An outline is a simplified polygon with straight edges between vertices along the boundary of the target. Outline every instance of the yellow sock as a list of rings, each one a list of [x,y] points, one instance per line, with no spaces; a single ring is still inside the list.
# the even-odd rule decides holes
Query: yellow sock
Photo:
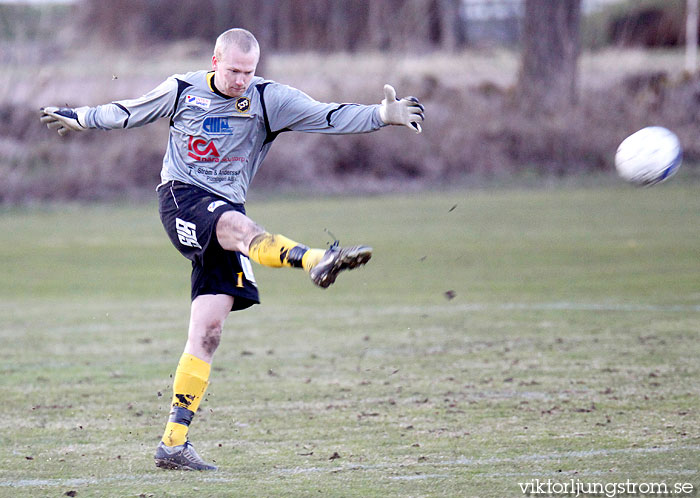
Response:
[[[317,265],[325,253],[326,251],[322,249],[310,249],[302,256],[302,265],[305,271],[309,272],[313,267]]]
[[[316,265],[326,251],[319,249],[310,249],[306,246],[298,243],[280,234],[272,234],[266,233],[256,236],[251,242],[249,249],[249,258],[259,264],[270,267],[289,267],[304,268],[307,272]]]
[[[207,387],[211,368],[210,364],[192,355],[185,353],[180,358],[173,382],[173,396],[171,413],[162,440],[166,446],[177,446],[185,443],[190,423],[199,406]]]

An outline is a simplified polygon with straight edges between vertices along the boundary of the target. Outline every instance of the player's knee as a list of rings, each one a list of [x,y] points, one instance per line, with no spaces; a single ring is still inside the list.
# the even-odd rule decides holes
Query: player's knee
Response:
[[[219,345],[223,327],[223,323],[219,321],[211,321],[205,325],[200,336],[200,347],[209,355],[213,355]]]
[[[217,223],[216,230],[217,239],[222,247],[227,250],[234,250],[246,254],[251,240],[255,236],[263,232],[263,228],[246,216],[241,213],[234,211],[228,211],[222,215]]]

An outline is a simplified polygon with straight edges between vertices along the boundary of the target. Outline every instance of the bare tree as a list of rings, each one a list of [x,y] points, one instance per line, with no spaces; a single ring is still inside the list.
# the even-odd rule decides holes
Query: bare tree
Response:
[[[389,1],[378,2],[374,1],[369,3],[369,34],[370,46],[383,51],[391,48],[391,42],[392,38],[390,30],[391,26],[386,21],[391,18],[392,12],[395,12],[396,4],[396,0],[387,0]]]
[[[240,0],[178,0],[176,10],[168,0],[114,0],[107,2],[100,0],[84,0],[75,7],[81,15],[80,24],[90,26],[89,32],[110,43],[142,45],[181,39],[196,39],[208,41],[227,28],[238,26],[249,29],[259,37],[264,50],[290,52],[299,50],[328,51],[356,51],[364,49],[387,50],[427,50],[438,47],[453,51],[460,43],[459,0],[347,0],[343,1],[311,0],[259,0],[255,2]],[[130,23],[123,23],[124,11],[129,13]]]
[[[547,111],[569,106],[576,102],[577,90],[577,61],[580,50],[580,40],[579,35],[581,11],[581,0],[525,0],[521,64],[518,83],[518,98],[527,109]]]
[[[459,0],[435,0],[431,8],[436,14],[437,27],[438,29],[434,41],[443,49],[449,51],[455,51],[462,41],[460,39]]]
[[[686,12],[687,10],[686,19],[685,44],[686,45],[685,56],[685,70],[690,74],[694,74],[697,67],[697,55],[698,33],[698,0],[687,0]]]

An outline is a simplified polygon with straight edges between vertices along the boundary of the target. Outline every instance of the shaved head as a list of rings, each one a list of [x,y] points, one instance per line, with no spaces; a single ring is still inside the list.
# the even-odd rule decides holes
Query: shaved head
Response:
[[[259,58],[260,50],[258,42],[253,34],[246,30],[241,28],[234,28],[226,31],[217,38],[214,50],[214,56],[221,61],[225,53],[233,47],[235,47],[245,54],[250,53],[254,51]]]

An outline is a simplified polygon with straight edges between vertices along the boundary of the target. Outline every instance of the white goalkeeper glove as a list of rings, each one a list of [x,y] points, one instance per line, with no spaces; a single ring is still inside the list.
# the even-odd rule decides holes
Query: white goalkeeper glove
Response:
[[[416,97],[406,97],[401,99],[397,99],[395,89],[387,83],[384,87],[385,98],[381,101],[380,116],[383,122],[387,124],[399,125],[403,125],[408,127],[417,133],[421,133],[422,129],[419,121],[424,121],[424,108]]]
[[[41,109],[41,122],[45,124],[51,129],[56,129],[60,136],[64,136],[70,131],[82,131],[88,128],[83,123],[85,123],[85,116],[89,107],[72,108],[64,107],[60,108],[56,107],[46,107]]]

